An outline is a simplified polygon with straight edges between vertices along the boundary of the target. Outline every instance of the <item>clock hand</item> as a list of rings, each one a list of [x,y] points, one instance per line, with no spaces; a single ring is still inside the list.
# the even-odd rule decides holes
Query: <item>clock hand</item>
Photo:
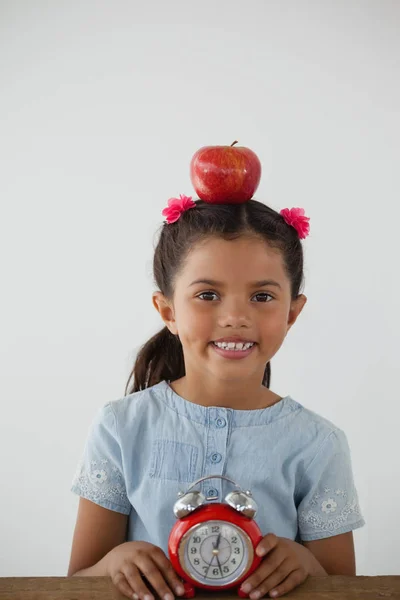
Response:
[[[210,563],[209,564],[207,570],[205,574],[205,578],[207,577],[208,573],[209,570],[212,565],[212,563],[215,557],[213,556]]]
[[[221,533],[219,533],[217,539],[215,546],[213,546],[215,550],[218,550],[221,539]],[[223,576],[223,574],[219,558],[217,553],[215,556],[221,575],[222,578]]]
[[[222,569],[218,555],[216,555],[216,557],[218,565],[221,575],[222,578],[223,576],[223,574]],[[221,532],[218,536],[215,549],[216,548],[218,550],[221,539]]]
[[[217,561],[220,572],[221,573],[221,577],[223,577],[223,574],[219,558],[218,557],[217,555],[216,557]]]
[[[215,545],[212,543],[213,550],[219,549],[218,548],[220,542],[221,534],[221,533],[219,533]],[[207,570],[205,574],[205,577],[207,577],[208,573],[209,570],[215,557],[216,557],[219,564],[218,556],[213,555],[213,556],[208,566]],[[222,570],[221,573],[222,575]]]

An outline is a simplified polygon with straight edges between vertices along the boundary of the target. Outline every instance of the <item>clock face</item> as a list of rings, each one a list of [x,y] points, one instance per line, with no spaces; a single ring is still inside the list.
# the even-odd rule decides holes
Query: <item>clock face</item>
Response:
[[[249,536],[240,528],[226,521],[218,520],[210,520],[194,526],[183,536],[179,551],[181,565],[187,574],[193,579],[203,584],[214,586],[225,586],[239,579],[251,566],[253,558],[253,547]]]

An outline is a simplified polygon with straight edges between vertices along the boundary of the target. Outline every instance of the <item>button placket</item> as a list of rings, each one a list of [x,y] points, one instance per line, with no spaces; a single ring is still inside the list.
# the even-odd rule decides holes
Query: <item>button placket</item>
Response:
[[[222,475],[227,451],[228,427],[228,415],[226,409],[218,408],[210,408],[209,415],[207,438],[207,452],[204,476],[209,475]],[[222,503],[222,483],[220,479],[205,480],[203,489],[205,494],[211,498],[218,498]]]
[[[211,499],[216,498],[219,494],[218,490],[216,488],[212,487],[208,489],[207,488],[206,495],[208,499]]]
[[[217,463],[221,462],[222,458],[222,455],[220,453],[216,452],[211,455],[211,461],[213,464],[217,464]]]

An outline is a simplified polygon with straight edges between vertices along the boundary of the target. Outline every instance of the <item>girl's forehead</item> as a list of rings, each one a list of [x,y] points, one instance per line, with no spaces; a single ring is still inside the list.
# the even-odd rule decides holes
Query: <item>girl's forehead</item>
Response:
[[[287,280],[282,254],[278,249],[272,248],[262,239],[247,236],[231,240],[227,240],[220,238],[210,238],[195,245],[188,254],[179,277],[186,280],[204,277],[221,281],[234,277],[238,277],[256,281],[271,277]]]

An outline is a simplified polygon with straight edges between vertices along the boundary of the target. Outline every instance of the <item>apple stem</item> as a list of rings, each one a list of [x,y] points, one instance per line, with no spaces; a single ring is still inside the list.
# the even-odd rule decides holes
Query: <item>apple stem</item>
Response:
[[[231,147],[238,143],[238,141],[234,141],[231,145]]]

